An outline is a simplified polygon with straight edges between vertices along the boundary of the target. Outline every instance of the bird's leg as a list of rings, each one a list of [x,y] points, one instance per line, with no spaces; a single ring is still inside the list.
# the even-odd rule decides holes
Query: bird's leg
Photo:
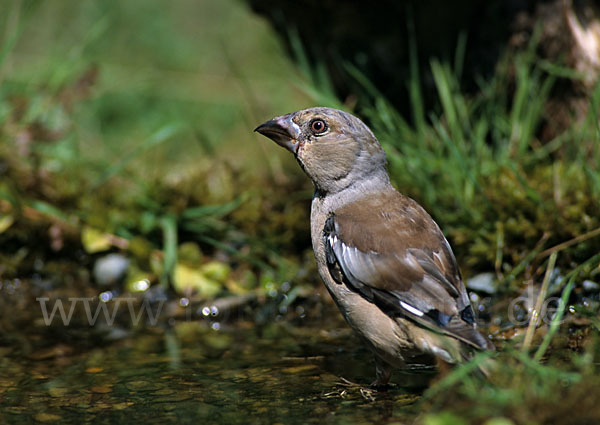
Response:
[[[390,380],[393,368],[388,364],[382,360],[375,354],[376,376],[376,380],[369,385],[375,388],[386,387]]]

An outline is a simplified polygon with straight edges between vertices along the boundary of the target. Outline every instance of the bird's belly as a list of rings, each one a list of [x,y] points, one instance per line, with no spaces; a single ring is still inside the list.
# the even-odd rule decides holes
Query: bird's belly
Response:
[[[404,363],[405,354],[411,354],[418,351],[408,334],[408,330],[403,319],[393,319],[387,315],[376,306],[357,293],[350,290],[343,284],[338,283],[331,277],[327,264],[324,244],[322,238],[325,221],[328,215],[329,207],[323,205],[322,201],[318,199],[313,199],[311,218],[311,232],[314,251],[320,276],[343,316],[352,329],[363,339],[369,348],[378,356],[393,366],[402,367]]]
[[[400,320],[393,319],[360,295],[348,289],[345,285],[334,282],[328,274],[326,276],[322,275],[323,280],[331,295],[343,316],[352,329],[363,339],[371,350],[385,361],[397,367],[402,367],[406,354],[412,353],[416,350]]]

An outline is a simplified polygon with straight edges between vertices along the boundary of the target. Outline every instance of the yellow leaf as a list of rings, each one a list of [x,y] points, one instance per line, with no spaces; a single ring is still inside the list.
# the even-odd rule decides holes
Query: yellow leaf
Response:
[[[84,248],[87,253],[95,253],[107,250],[112,246],[112,240],[111,235],[100,231],[96,229],[89,226],[84,226],[82,230],[81,237]]]
[[[204,297],[211,298],[215,296],[221,289],[221,285],[213,280],[207,278],[200,270],[181,264],[177,264],[175,268],[174,279],[174,289],[179,293],[183,293],[189,291],[194,291]]]
[[[49,395],[56,398],[63,397],[69,392],[68,388],[62,387],[53,387],[48,390]]]
[[[62,419],[62,417],[54,414],[46,413],[40,413],[34,416],[34,417],[37,421],[42,422],[51,422],[58,421]]]
[[[319,368],[315,365],[309,364],[311,365],[301,365],[282,369],[282,372],[285,373],[292,374],[296,374],[314,370]]]
[[[223,283],[227,280],[231,272],[231,269],[228,264],[222,262],[216,261],[212,261],[203,265],[200,270],[208,278],[218,282]]]
[[[13,223],[15,218],[11,215],[5,215],[1,217],[0,218],[0,233],[2,233],[8,229]]]

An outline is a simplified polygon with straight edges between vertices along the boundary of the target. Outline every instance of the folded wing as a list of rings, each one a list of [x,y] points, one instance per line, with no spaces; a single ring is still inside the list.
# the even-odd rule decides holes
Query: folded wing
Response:
[[[417,203],[395,191],[366,197],[345,206],[330,216],[326,222],[323,233],[329,269],[333,278],[338,282],[346,285],[377,305],[388,314],[406,317],[436,332],[449,335],[479,349],[493,349],[492,344],[476,330],[475,318],[453,254],[441,231],[430,216]]]

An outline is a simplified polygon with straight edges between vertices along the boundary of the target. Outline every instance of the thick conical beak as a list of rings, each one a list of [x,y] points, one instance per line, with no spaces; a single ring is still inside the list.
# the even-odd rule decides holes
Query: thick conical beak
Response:
[[[271,139],[281,146],[296,154],[299,146],[300,130],[299,126],[292,121],[293,114],[286,115],[274,118],[258,126],[254,131],[259,133]]]

